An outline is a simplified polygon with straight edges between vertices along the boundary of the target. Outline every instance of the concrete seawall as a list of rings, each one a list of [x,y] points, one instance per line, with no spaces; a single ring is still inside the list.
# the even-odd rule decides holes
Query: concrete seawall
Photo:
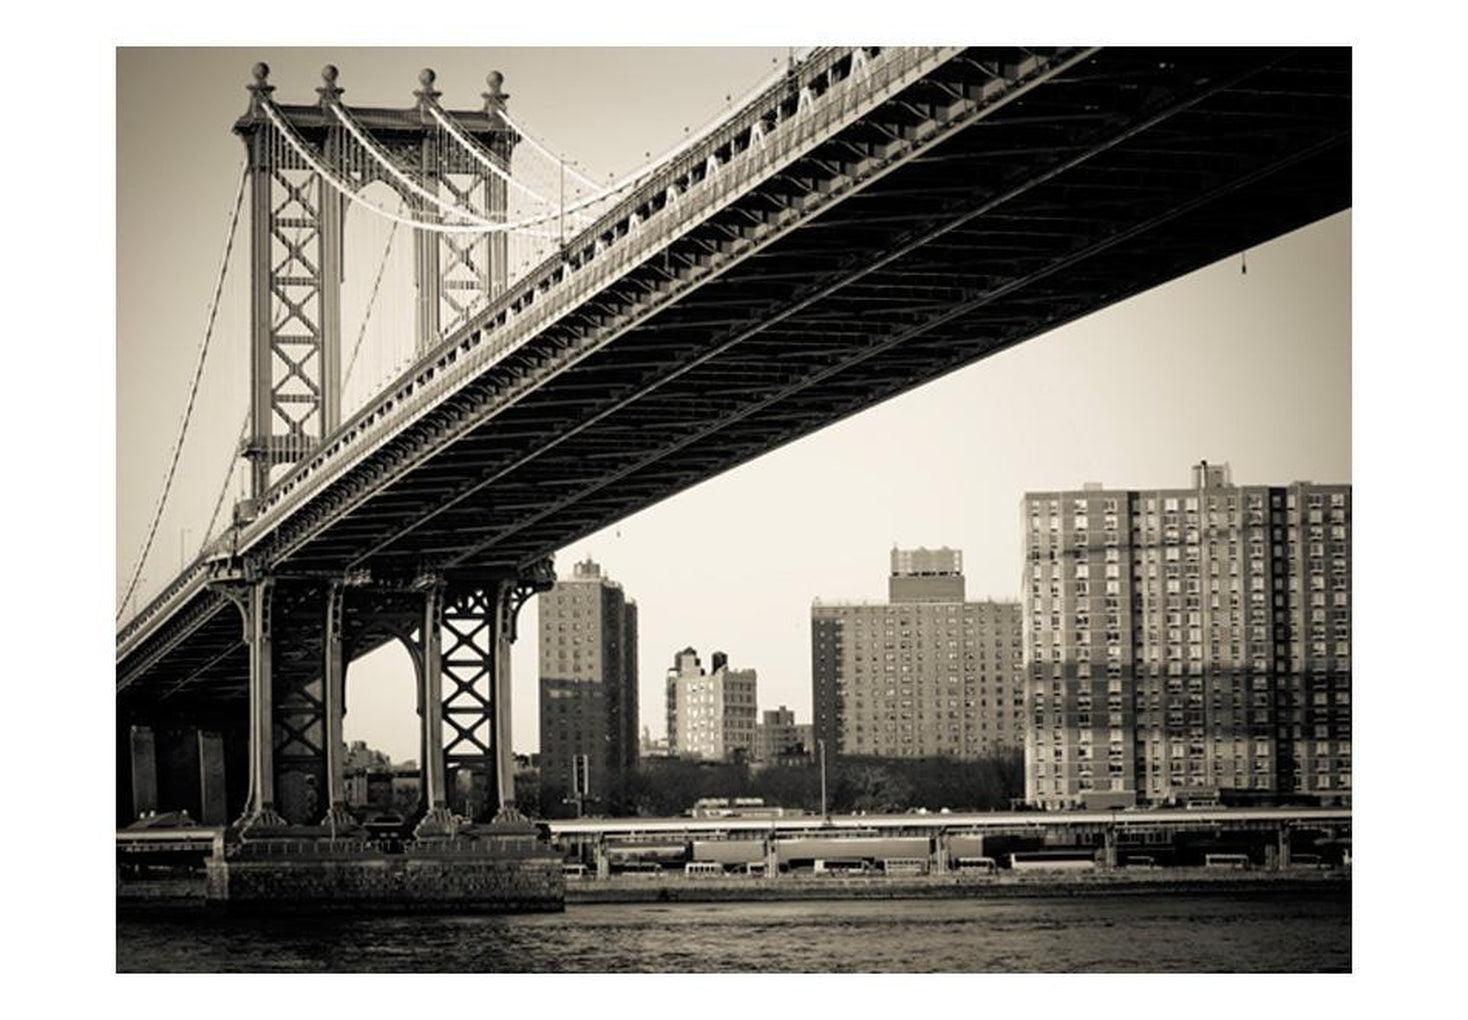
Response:
[[[1108,895],[1166,895],[1189,896],[1265,892],[1275,895],[1318,893],[1350,894],[1350,870],[1229,871],[1200,868],[1101,871],[1085,873],[833,877],[829,876],[782,875],[773,879],[758,877],[689,877],[672,872],[664,876],[565,880],[563,902],[559,895],[559,865],[550,862],[504,874],[505,862],[413,862],[320,863],[302,870],[270,868],[254,878],[265,883],[231,902],[231,907],[280,909],[438,912],[442,913],[559,910],[564,905],[671,902],[682,903],[1054,897]],[[217,887],[210,898],[204,875],[118,885],[118,906],[123,909],[198,907],[223,900]],[[236,871],[231,880],[253,885],[247,868]]]
[[[400,853],[385,853],[363,840],[312,840],[283,838],[231,844],[194,864],[154,867],[134,863],[119,869],[117,891],[119,908],[205,907],[255,912],[326,911],[397,912],[543,912],[564,910],[564,882],[559,855],[540,841],[532,828],[487,827],[458,838],[421,842]]]

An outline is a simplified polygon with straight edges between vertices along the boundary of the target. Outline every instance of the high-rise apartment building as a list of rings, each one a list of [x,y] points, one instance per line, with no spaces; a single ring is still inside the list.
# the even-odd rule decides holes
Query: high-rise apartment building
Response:
[[[592,810],[615,813],[624,810],[628,773],[638,762],[637,607],[617,583],[604,576],[599,566],[589,559],[574,565],[571,577],[558,580],[553,589],[539,596],[540,646],[540,755],[542,787],[573,793],[575,756],[586,755]]]
[[[794,712],[782,704],[778,709],[764,710],[755,730],[754,761],[779,764],[782,760],[812,755],[815,751],[813,728],[809,723],[801,724],[796,722]]]
[[[1024,744],[1022,612],[1018,601],[966,601],[961,552],[952,549],[892,550],[887,604],[816,602],[811,609],[814,730],[831,754],[907,757],[940,756],[971,760]]]
[[[670,754],[682,758],[727,761],[752,754],[754,746],[757,688],[757,675],[755,669],[731,670],[724,652],[713,652],[710,671],[705,672],[695,650],[690,647],[678,653],[667,677],[668,742]]]
[[[1108,490],[1092,484],[1078,491],[1027,493],[1023,502],[1026,549],[1024,587],[1030,719],[1026,745],[1026,791],[1029,801],[1049,809],[1111,801],[1244,800],[1304,799],[1349,804],[1351,784],[1350,734],[1351,486],[1347,485],[1233,486],[1227,466],[1195,465],[1189,488],[1144,491]]]

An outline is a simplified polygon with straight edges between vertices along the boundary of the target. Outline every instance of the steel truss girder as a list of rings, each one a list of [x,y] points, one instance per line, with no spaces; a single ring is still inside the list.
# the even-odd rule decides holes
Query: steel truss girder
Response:
[[[807,426],[789,422],[772,430],[773,438],[750,438],[747,428],[740,443],[724,442],[723,448],[701,463],[682,462],[662,473],[653,458],[646,469],[637,473],[619,473],[615,497],[625,500],[646,489],[664,499],[714,473],[732,468],[753,453],[773,449],[806,433],[811,425],[824,425],[844,418],[912,385],[972,360],[976,347],[993,352],[1025,338],[1028,334],[1010,336],[999,345],[949,341],[942,359],[932,358],[918,371],[909,376],[887,374],[867,379],[858,394],[828,409],[814,404]],[[1340,138],[1326,140],[1307,151],[1295,153],[1244,178],[1232,180],[1210,195],[1168,210],[1147,224],[1103,240],[1100,246],[1076,254],[1075,259],[1091,257],[1107,247],[1115,246],[1194,207],[1247,185],[1249,178],[1269,174],[1340,142]],[[557,541],[572,542],[604,525],[607,499],[587,501],[582,508],[570,504],[558,508],[558,519],[563,525],[568,518],[585,519],[589,524],[580,530],[557,528]],[[1053,328],[1083,312],[1085,302],[1056,307],[1052,315],[1036,328]],[[931,322],[901,338],[904,344],[941,324]],[[533,546],[538,540],[533,524],[520,541]],[[701,438],[717,442],[719,433],[712,431]],[[668,484],[680,476],[683,480]]]
[[[1095,155],[1107,151],[1153,126],[1256,72],[1252,68],[1225,81],[1211,84],[1144,116],[1089,147],[1085,152],[1060,162],[1038,174],[1028,174],[1009,189],[976,205],[965,208],[891,249],[884,257],[825,283],[798,301],[777,311],[759,310],[757,320],[711,349],[709,353],[683,365],[674,375],[681,375],[754,334],[763,331],[881,267],[894,262],[1010,200],[1037,187]],[[773,397],[748,405],[738,413],[704,423],[691,436],[679,437],[655,455],[640,458],[630,467],[605,475],[579,497],[564,497],[547,504],[541,511],[467,547],[459,555],[460,560],[470,558],[489,545],[554,514],[563,512],[578,499],[609,487],[650,464],[775,402]],[[1091,254],[1088,250],[1084,255],[1075,255],[1029,277],[985,292],[981,297],[956,304],[921,325],[899,333],[896,339],[873,345],[864,358],[889,348],[906,337],[955,317]],[[829,367],[780,392],[781,397],[814,384],[844,367],[844,363]],[[565,437],[580,430],[584,425],[562,433]],[[648,390],[665,384],[660,378]],[[535,455],[544,455],[544,446]]]
[[[750,249],[736,256],[719,250],[695,238],[684,240],[699,246],[707,253],[707,262],[704,272],[712,276],[724,270],[732,259],[741,259],[749,256],[752,244],[765,243],[773,236],[773,230],[766,230],[764,239],[759,242],[746,242],[746,247]],[[975,107],[971,115],[976,118],[988,112],[1029,88],[1053,72],[1053,67],[1038,68],[1035,81],[1015,84],[1014,92],[986,106]],[[468,482],[460,495],[442,505],[439,510],[453,505],[481,488],[503,472],[496,470],[485,477]],[[885,172],[900,164],[920,150],[920,142],[912,141],[902,153],[894,152],[888,159],[888,165],[880,172]],[[390,532],[384,531],[382,541],[358,558],[360,562],[384,548],[404,532],[400,527]],[[651,300],[655,307],[659,299],[668,300],[649,283],[643,283],[643,287],[649,295],[657,295]],[[635,308],[628,315],[635,319],[643,317],[647,314]],[[421,517],[409,527],[420,527],[429,518]],[[566,431],[564,439],[576,433],[579,429]],[[465,562],[470,557],[463,557],[454,562]],[[669,279],[675,288],[680,281]],[[797,210],[804,208],[798,203],[794,203]],[[1064,66],[1063,60],[1056,66]],[[1072,55],[1071,60],[1080,58]],[[598,344],[606,342],[602,339]]]

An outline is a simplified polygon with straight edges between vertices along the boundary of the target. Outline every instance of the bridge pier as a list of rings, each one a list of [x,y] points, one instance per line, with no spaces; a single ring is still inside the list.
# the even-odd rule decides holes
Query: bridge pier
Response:
[[[423,599],[411,632],[403,620],[367,614],[373,625],[395,632],[412,653],[417,677],[421,750],[421,812],[413,833],[420,839],[441,839],[457,834],[456,814],[468,820],[528,828],[515,803],[510,664],[518,611],[531,596],[554,585],[554,572],[548,558],[521,572],[427,577],[411,586],[390,586],[377,593],[390,601],[419,590]],[[240,610],[249,657],[248,790],[234,829],[242,837],[323,835],[333,839],[360,834],[361,829],[346,806],[342,741],[347,665],[345,610],[348,585],[338,580],[320,582],[266,577],[224,583],[219,587]],[[209,816],[223,811],[223,744],[215,737],[204,752],[210,762]],[[157,803],[156,782],[134,767],[139,788],[125,809]],[[157,755],[142,746],[158,738],[150,728],[133,736],[139,759]],[[201,758],[169,772],[198,772]],[[284,626],[290,632],[283,646],[276,639]]]
[[[220,734],[189,724],[176,723],[154,728],[154,747],[157,765],[157,808],[159,812],[181,812],[202,825],[222,825],[228,823],[225,784],[225,767],[223,741]]]
[[[529,596],[554,582],[548,562],[537,573],[490,579],[436,576],[376,585],[288,576],[228,582],[227,593],[241,612],[249,654],[249,784],[243,811],[232,827],[223,855],[209,864],[209,897],[228,903],[345,903],[412,907],[428,901],[461,900],[472,909],[558,909],[563,899],[559,859],[531,825],[515,814],[508,705],[509,655],[515,613]],[[422,768],[421,809],[407,850],[389,854],[368,842],[346,804],[342,735],[349,647],[365,632],[394,634],[409,648],[416,671]],[[194,759],[186,738],[168,736],[180,750],[164,752],[170,773],[208,775],[199,754],[223,761],[223,742],[194,733]],[[465,826],[452,808],[450,766],[478,771],[481,806],[465,813],[472,820],[495,818],[485,827]],[[155,727],[137,737],[141,750],[161,740]],[[499,799],[490,805],[491,781]]]
[[[126,722],[121,728],[119,743],[121,752],[119,766],[119,824],[130,824],[143,815],[156,811],[158,806],[157,783],[157,769],[154,732],[150,726]]]

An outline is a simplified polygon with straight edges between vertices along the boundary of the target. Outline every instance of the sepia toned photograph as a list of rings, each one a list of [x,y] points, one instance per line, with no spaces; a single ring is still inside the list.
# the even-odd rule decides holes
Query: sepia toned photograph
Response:
[[[1353,51],[1350,46],[989,45],[966,23],[955,45],[322,47],[116,46],[115,620],[115,967],[118,972],[809,974],[1350,973],[1353,969]]]

